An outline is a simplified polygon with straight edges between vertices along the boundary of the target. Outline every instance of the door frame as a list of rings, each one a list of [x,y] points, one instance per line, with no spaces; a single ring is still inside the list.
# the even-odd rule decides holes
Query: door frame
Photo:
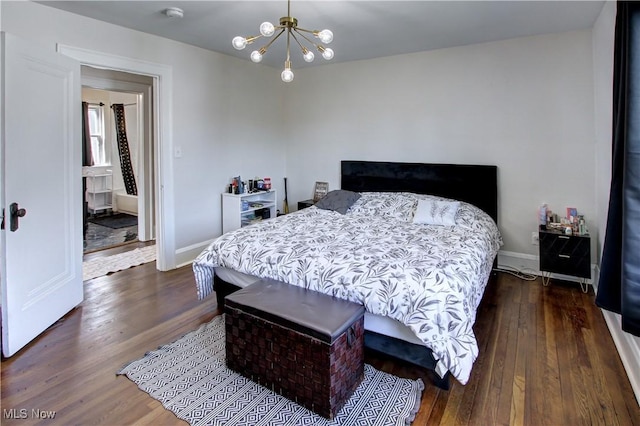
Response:
[[[61,44],[57,44],[57,51],[78,61],[83,65],[149,76],[153,81],[152,89],[153,95],[152,105],[153,109],[153,142],[155,177],[156,247],[157,258],[156,263],[158,270],[165,271],[176,268],[175,243],[175,222],[173,162],[172,117],[172,67],[166,65],[149,62]]]
[[[153,128],[153,121],[152,114],[153,108],[152,93],[153,89],[152,85],[87,75],[85,71],[81,68],[81,76],[82,86],[103,91],[135,94],[137,98],[137,113],[142,123],[138,128],[137,139],[139,143],[138,156],[139,160],[136,178],[136,182],[138,189],[138,222],[139,226],[138,235],[140,241],[155,240],[155,200],[154,169]]]

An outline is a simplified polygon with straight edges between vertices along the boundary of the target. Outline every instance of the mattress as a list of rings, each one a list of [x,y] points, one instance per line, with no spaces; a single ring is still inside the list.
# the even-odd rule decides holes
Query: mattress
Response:
[[[422,345],[424,343],[403,324],[396,320],[367,312],[365,312],[365,330],[372,331],[387,336],[393,337],[410,343]],[[221,267],[216,267],[214,272],[219,278],[229,283],[237,286],[243,288],[254,283],[261,278],[253,276],[227,268]]]

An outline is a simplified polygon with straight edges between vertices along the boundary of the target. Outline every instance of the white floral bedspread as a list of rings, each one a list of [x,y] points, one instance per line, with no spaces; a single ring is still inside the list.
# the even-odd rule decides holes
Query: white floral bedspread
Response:
[[[212,292],[214,267],[221,266],[259,277],[271,278],[363,304],[368,312],[393,318],[407,325],[432,351],[438,362],[436,370],[442,377],[449,370],[463,385],[468,381],[473,364],[478,354],[478,347],[472,327],[496,254],[502,242],[497,226],[487,214],[474,206],[462,202],[456,216],[456,226],[446,227],[411,223],[419,198],[442,198],[406,193],[364,193],[345,215],[313,207],[265,221],[222,235],[200,254],[193,264],[199,297],[203,298]]]

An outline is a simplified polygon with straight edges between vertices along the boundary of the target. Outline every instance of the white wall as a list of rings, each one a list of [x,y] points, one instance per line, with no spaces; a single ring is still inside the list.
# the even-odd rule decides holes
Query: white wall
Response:
[[[598,266],[600,263],[606,228],[611,175],[612,145],[612,100],[614,36],[616,9],[616,2],[606,2],[601,13],[596,22],[593,29],[595,120],[595,132],[596,136],[595,151],[595,168],[596,178],[595,193],[599,232],[602,238],[598,247]],[[634,390],[637,399],[640,404],[640,338],[622,331],[620,315],[602,310]]]
[[[585,215],[592,232],[597,232],[594,159],[594,103],[591,31],[535,36],[359,62],[336,64],[298,70],[293,84],[284,87],[272,70],[238,59],[60,11],[30,2],[8,2],[3,4],[2,29],[55,48],[56,42],[172,66],[173,70],[173,145],[182,148],[183,157],[174,160],[177,249],[197,244],[220,233],[220,193],[233,175],[270,176],[276,188],[281,188],[282,176],[289,176],[291,204],[310,197],[315,180],[329,180],[331,189],[339,187],[339,161],[349,159],[495,164],[499,167],[500,225],[506,243],[502,250],[536,256],[538,247],[530,245],[530,233],[536,229],[536,209],[543,201],[559,212],[572,205]]]
[[[182,158],[174,158],[175,221],[174,228],[177,251],[203,242],[221,234],[221,193],[232,176],[270,176],[274,183],[282,182],[285,167],[281,109],[278,108],[281,84],[272,85],[273,72],[265,72],[263,66],[180,43],[69,13],[31,2],[2,2],[2,30],[39,43],[53,51],[58,43],[170,66],[173,78],[172,133],[170,143],[182,148]]]
[[[291,181],[291,201],[309,198],[314,181],[328,181],[333,189],[339,188],[339,160],[350,159],[450,163],[495,164],[499,171],[499,204],[500,226],[505,242],[503,250],[536,256],[538,247],[531,244],[531,232],[537,230],[536,209],[544,201],[553,209],[563,213],[567,206],[575,207],[586,216],[589,226],[596,231],[596,206],[594,196],[594,115],[591,31],[574,32],[522,38],[371,60],[316,67],[298,71],[286,106],[287,152],[287,174]]]

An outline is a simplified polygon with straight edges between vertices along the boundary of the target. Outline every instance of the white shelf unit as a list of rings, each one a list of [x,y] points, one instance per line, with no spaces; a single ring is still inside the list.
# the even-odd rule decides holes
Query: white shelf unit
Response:
[[[86,197],[88,205],[88,209],[90,213],[95,214],[101,211],[107,210],[112,208],[113,176],[111,171],[108,170],[103,173],[89,174],[86,175]]]
[[[261,213],[265,209],[269,209],[268,218],[276,218],[276,203],[277,199],[275,190],[252,193],[237,194],[225,193],[222,194],[222,224],[223,234],[251,224],[258,220],[263,220]],[[248,204],[243,210],[243,202]]]

